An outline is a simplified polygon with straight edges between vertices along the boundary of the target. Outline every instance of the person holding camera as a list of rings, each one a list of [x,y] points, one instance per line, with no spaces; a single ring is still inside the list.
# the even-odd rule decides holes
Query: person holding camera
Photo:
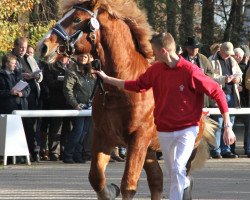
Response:
[[[73,108],[78,110],[87,109],[91,107],[90,99],[94,86],[96,77],[92,74],[92,66],[91,62],[94,60],[90,54],[82,54],[77,57],[76,65],[77,65],[74,71],[68,71],[65,76],[63,88],[63,92],[65,96],[66,100]],[[88,132],[91,121],[91,117],[76,117],[72,119],[72,130],[70,134],[64,150],[63,159],[63,163],[83,163],[86,161],[82,159],[83,145],[83,141]]]

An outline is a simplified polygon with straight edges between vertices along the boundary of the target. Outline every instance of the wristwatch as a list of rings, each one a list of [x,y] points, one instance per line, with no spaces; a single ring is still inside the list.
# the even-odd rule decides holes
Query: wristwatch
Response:
[[[224,123],[224,128],[232,128],[233,124],[230,122],[226,123]]]

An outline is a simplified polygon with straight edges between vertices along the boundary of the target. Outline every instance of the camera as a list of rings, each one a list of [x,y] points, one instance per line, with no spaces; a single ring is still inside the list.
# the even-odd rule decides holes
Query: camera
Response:
[[[98,71],[101,70],[101,61],[98,59],[96,59],[92,61],[91,64],[93,69]]]

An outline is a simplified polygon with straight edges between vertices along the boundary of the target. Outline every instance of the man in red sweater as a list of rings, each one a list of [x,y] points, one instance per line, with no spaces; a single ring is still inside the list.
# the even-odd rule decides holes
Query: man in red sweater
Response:
[[[155,104],[154,116],[161,148],[166,166],[171,179],[170,192],[169,200],[174,200],[191,199],[191,190],[190,179],[186,175],[186,165],[193,149],[198,130],[198,125],[202,112],[204,93],[216,101],[225,122],[224,133],[224,142],[231,145],[235,140],[235,136],[231,128],[227,104],[224,93],[216,82],[207,76],[195,65],[187,61],[183,58],[175,53],[176,45],[172,36],[168,33],[154,35],[151,41],[156,61],[152,66],[147,69],[145,73],[141,74],[137,80],[123,80],[107,76],[103,71],[96,72],[104,82],[131,91],[142,92],[151,88],[153,89]]]

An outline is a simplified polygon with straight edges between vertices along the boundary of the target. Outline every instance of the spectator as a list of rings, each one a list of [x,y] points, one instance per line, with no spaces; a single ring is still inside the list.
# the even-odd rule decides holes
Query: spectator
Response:
[[[233,45],[231,42],[224,42],[221,46],[219,51],[213,55],[210,59],[214,70],[214,80],[219,83],[225,94],[227,99],[228,107],[235,108],[240,107],[240,98],[238,89],[238,85],[242,79],[242,73],[238,64],[232,56],[233,54],[234,56]],[[215,134],[216,136],[216,147],[211,148],[211,154],[212,158],[237,158],[238,156],[231,151],[230,145],[226,145],[222,139],[221,141],[221,136],[223,136],[223,118],[219,116],[212,116],[213,119],[218,122],[219,126]],[[230,117],[231,125],[234,125],[235,116],[231,115]],[[217,104],[213,101],[211,101],[211,107],[217,107]]]
[[[218,104],[223,117],[225,121],[225,131],[224,140],[227,145],[233,142],[235,137],[230,127],[230,123],[228,109],[224,93],[220,88],[218,84],[210,78],[206,76],[194,65],[176,54],[176,48],[174,38],[168,33],[154,35],[151,41],[156,60],[158,60],[141,75],[137,80],[132,80],[126,81],[108,76],[102,71],[95,71],[102,78],[104,82],[112,85],[132,91],[141,92],[152,88],[155,100],[155,106],[154,115],[160,143],[165,163],[171,178],[169,200],[178,199],[191,199],[191,193],[192,183],[186,174],[186,165],[193,149],[198,130],[198,123],[201,116],[203,104],[203,99],[204,93],[215,99]],[[167,102],[175,102],[174,104]]]
[[[23,80],[21,73],[15,70],[16,66],[16,60],[17,58],[13,55],[9,53],[4,56],[3,58],[4,62],[5,60],[3,68],[0,71],[0,114],[10,114],[15,110],[24,110],[28,109],[28,103],[27,98],[30,92],[30,88],[29,85],[20,91],[12,88],[21,80]],[[17,162],[23,163],[26,161],[21,157],[17,157]]]
[[[193,36],[194,37],[188,37],[185,43],[185,49],[183,53],[181,54],[183,57],[185,59],[196,65],[208,76],[212,77],[213,73],[213,70],[210,62],[204,54],[199,53],[199,49],[202,45],[197,38]],[[206,94],[205,96],[204,94],[204,107],[209,107],[209,99]]]
[[[0,113],[3,114],[11,114],[13,110],[24,110],[28,108],[28,103],[27,98],[30,92],[30,87],[28,86],[24,88],[24,89],[20,91],[13,89],[13,88],[20,80],[24,80],[22,78],[21,72],[15,71],[16,65],[16,59],[17,59],[14,55],[10,54],[7,54],[4,56],[5,64],[3,67],[4,68],[0,70]]]
[[[66,99],[63,93],[63,88],[64,78],[67,71],[71,70],[72,64],[67,56],[61,56],[59,60],[53,64],[47,65],[44,66],[44,78],[46,86],[49,91],[49,96],[48,101],[49,105],[49,109],[54,110],[63,110],[70,109],[70,106],[67,104]],[[61,156],[63,155],[63,151],[66,143],[66,140],[71,130],[70,123],[70,119],[67,117],[54,117],[50,119],[49,134],[48,132],[49,159],[52,161],[58,161]]]
[[[91,60],[91,54],[82,54],[77,57],[77,65],[75,71],[68,71],[65,77],[63,90],[67,101],[73,108],[78,110],[87,109],[91,106],[89,102],[90,97],[94,87],[95,79],[92,73]],[[65,148],[63,156],[63,163],[82,163],[86,161],[82,159],[83,146],[83,142],[86,135],[89,129],[91,121],[91,117],[76,117],[72,119],[72,130],[68,138]]]
[[[243,59],[242,60],[239,64],[243,72],[242,90],[240,94],[241,96],[242,107],[248,107],[250,106],[249,102],[250,102],[249,96],[250,84],[250,70],[249,68],[250,64],[249,60],[250,54],[249,47],[246,45],[241,45],[240,47],[243,49],[244,53]],[[245,127],[244,134],[244,151],[248,158],[250,158],[250,115],[244,115],[243,118],[243,122]]]
[[[236,60],[238,64],[242,61],[244,55],[244,51],[240,48],[235,48],[234,51],[234,55],[231,56]]]
[[[39,83],[42,81],[43,77],[42,73],[38,70],[40,70],[36,61],[33,57],[26,54],[28,43],[28,39],[24,37],[20,37],[22,38],[17,38],[14,42],[14,47],[11,53],[17,57],[17,63],[16,68],[15,70],[22,74],[24,80],[28,82],[31,89],[28,98],[28,109],[30,110],[34,110],[38,109],[38,103],[40,95],[40,87]],[[31,156],[31,160],[35,161],[39,161],[40,160],[39,153],[39,147],[37,143],[36,136],[36,132],[37,132],[36,128],[37,118],[24,118],[24,127],[27,141],[29,149]]]
[[[26,54],[29,56],[33,57],[34,59],[34,55],[35,51],[34,48],[30,45],[27,46],[27,50]]]

